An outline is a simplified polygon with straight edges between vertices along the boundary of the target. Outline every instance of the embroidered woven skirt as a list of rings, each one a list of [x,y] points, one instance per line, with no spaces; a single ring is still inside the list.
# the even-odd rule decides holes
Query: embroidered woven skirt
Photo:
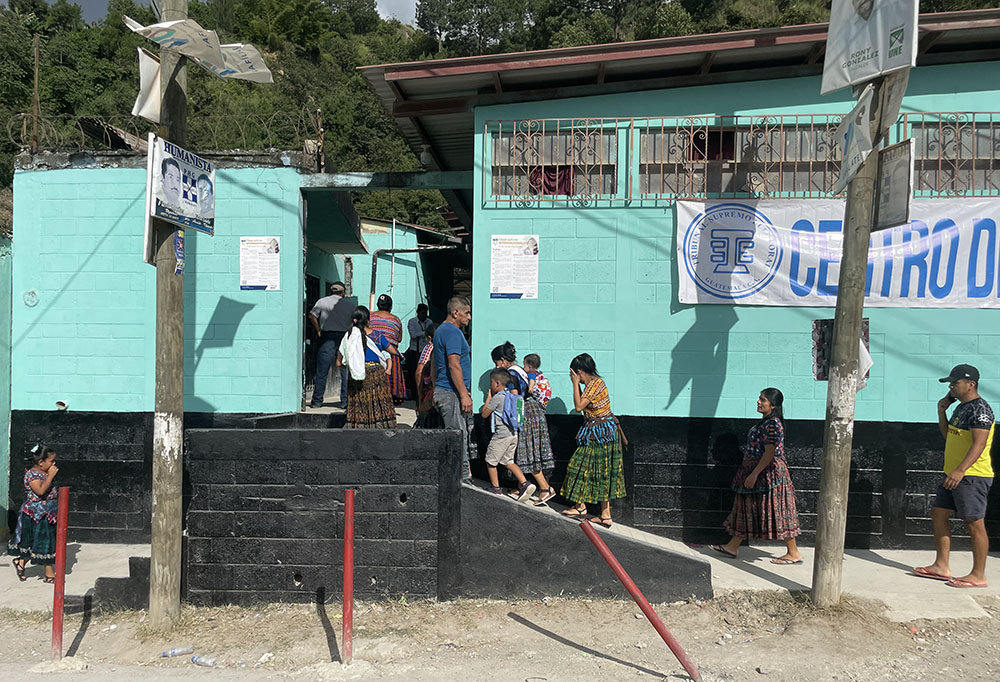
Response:
[[[407,396],[407,392],[404,375],[403,375],[401,359],[399,355],[391,355],[389,358],[389,364],[387,374],[390,393],[392,398],[398,400],[404,400]]]
[[[524,401],[524,422],[519,433],[519,437],[516,454],[516,461],[519,467],[525,472],[543,472],[546,476],[554,469],[554,460],[549,433],[545,416],[545,408],[536,400],[530,397]]]
[[[616,434],[610,442],[600,442],[593,440],[586,444],[578,446],[569,462],[565,479],[560,492],[562,496],[576,503],[593,503],[625,497],[622,450],[619,436]]]
[[[27,514],[21,511],[15,532],[8,544],[8,554],[25,560],[37,565],[54,565],[55,561],[56,537],[56,526],[43,517],[38,523]]]
[[[367,362],[365,366],[365,379],[361,381],[348,379],[348,398],[346,414],[347,421],[345,428],[389,429],[396,428],[396,416],[386,374],[380,363]]]
[[[758,489],[750,490],[742,487],[745,477],[755,468],[757,460],[745,461],[735,476],[733,486],[735,497],[732,510],[724,523],[724,527],[732,536],[771,540],[788,540],[801,534],[795,499],[795,494],[786,462],[783,457],[776,457],[760,476]]]

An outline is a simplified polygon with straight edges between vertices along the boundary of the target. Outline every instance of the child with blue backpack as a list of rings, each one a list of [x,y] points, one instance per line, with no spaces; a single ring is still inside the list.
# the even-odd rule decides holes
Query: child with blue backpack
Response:
[[[515,464],[514,457],[518,442],[518,435],[523,417],[523,397],[507,391],[507,385],[511,377],[505,369],[496,368],[490,374],[490,391],[480,413],[484,419],[488,419],[491,426],[492,435],[485,456],[490,484],[489,493],[504,494],[499,485],[497,466],[505,466],[515,478],[519,487],[515,496],[518,501],[528,500],[535,491],[537,487],[527,481],[521,469]]]

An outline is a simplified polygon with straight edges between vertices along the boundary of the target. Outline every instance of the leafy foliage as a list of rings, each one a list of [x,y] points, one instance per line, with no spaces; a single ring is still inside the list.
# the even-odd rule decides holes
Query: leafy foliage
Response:
[[[189,16],[218,31],[223,42],[252,42],[260,48],[276,79],[273,86],[218,79],[195,67],[189,68],[189,147],[299,147],[304,136],[315,137],[317,112],[321,110],[330,170],[417,170],[420,165],[356,68],[361,65],[569,46],[825,21],[830,13],[827,0],[417,0],[415,28],[378,17],[374,0],[191,0]],[[114,122],[128,121],[138,82],[136,48],[152,44],[126,29],[120,17],[126,14],[144,24],[156,21],[152,11],[129,0],[110,0],[105,19],[87,25],[78,7],[65,0],[10,0],[8,7],[0,6],[0,121],[8,125],[0,134],[0,191],[11,185],[13,157],[18,151],[6,131],[24,122],[17,115],[32,111],[33,34],[41,39],[39,100],[42,116],[93,116]],[[435,225],[443,224],[435,208],[445,203],[437,191],[360,194],[360,212]],[[948,11],[992,6],[992,0],[923,0],[922,11]],[[0,209],[0,226],[9,225],[9,215]]]

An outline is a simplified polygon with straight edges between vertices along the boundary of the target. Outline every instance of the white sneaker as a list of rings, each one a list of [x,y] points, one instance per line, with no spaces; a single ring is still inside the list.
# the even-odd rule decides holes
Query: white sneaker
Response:
[[[520,486],[516,500],[519,502],[527,500],[534,494],[537,487],[533,484],[526,481]]]

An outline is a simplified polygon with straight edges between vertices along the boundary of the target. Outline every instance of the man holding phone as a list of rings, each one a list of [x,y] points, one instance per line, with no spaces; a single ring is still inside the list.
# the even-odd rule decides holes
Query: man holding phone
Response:
[[[939,428],[945,440],[944,481],[939,487],[931,509],[936,548],[936,559],[933,565],[914,568],[915,575],[947,581],[948,586],[959,588],[986,587],[985,565],[988,551],[988,537],[984,521],[988,495],[994,476],[990,455],[994,428],[994,413],[988,404],[978,393],[979,371],[971,365],[961,364],[954,367],[948,376],[939,380],[949,384],[949,392],[937,403]],[[952,577],[949,566],[951,533],[950,518],[956,513],[965,523],[972,543],[973,559],[972,571],[964,577]],[[960,402],[948,420],[947,408],[956,401]]]

